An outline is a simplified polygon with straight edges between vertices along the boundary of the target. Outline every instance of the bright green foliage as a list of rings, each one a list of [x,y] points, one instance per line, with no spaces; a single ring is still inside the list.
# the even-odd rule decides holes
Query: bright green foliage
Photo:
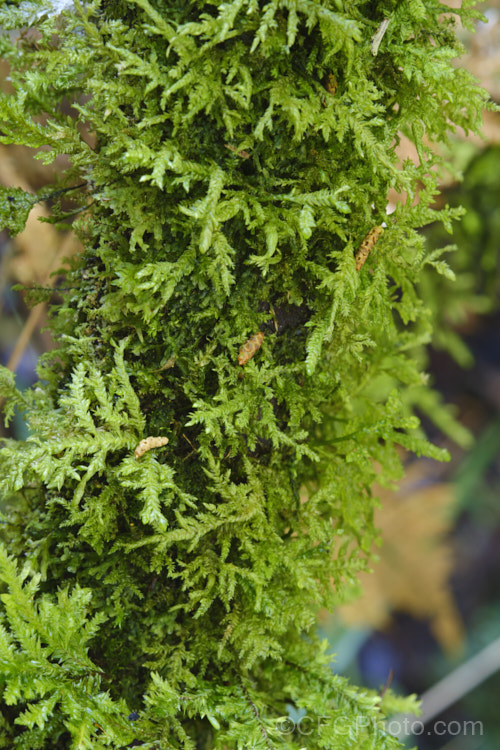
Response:
[[[160,0],[80,0],[60,15],[43,0],[3,4],[0,19],[7,32],[34,24],[37,30],[2,36],[0,50],[10,62],[15,93],[0,96],[0,141],[34,146],[45,163],[64,153],[72,163],[64,178],[73,200],[84,250],[68,270],[66,295],[51,323],[60,347],[40,364],[40,385],[21,395],[5,370],[0,382],[9,416],[15,407],[23,410],[31,432],[25,444],[8,441],[0,452],[5,531],[0,573],[5,585],[0,675],[5,685],[0,730],[6,748],[122,748],[133,740],[150,748],[394,748],[399,744],[383,730],[385,713],[403,708],[398,700],[352,687],[334,673],[314,633],[317,609],[336,606],[364,567],[374,538],[372,483],[390,483],[403,475],[399,447],[438,458],[447,457],[423,437],[413,408],[432,394],[418,365],[437,313],[421,293],[425,277],[451,273],[440,253],[428,250],[416,229],[439,218],[447,229],[458,210],[433,211],[439,160],[429,145],[455,126],[476,130],[485,96],[465,72],[449,64],[461,50],[454,34],[455,17],[435,0],[389,1],[239,0],[212,3]],[[18,232],[30,204],[14,189],[0,201],[2,224]],[[386,218],[388,225],[359,272],[354,255],[367,232]],[[417,145],[420,163],[398,165],[395,149],[402,132]],[[307,714],[311,732],[285,732],[283,721],[290,706]],[[260,330],[266,334],[261,347],[243,367],[237,364],[238,349]],[[134,449],[146,436],[168,436],[169,444],[134,457]],[[385,211],[390,187],[408,195],[388,219]],[[369,43],[384,18],[391,20],[375,56]],[[459,14],[466,25],[476,16],[469,1]],[[329,75],[337,81],[334,94],[323,85]],[[450,416],[437,404],[442,423]]]

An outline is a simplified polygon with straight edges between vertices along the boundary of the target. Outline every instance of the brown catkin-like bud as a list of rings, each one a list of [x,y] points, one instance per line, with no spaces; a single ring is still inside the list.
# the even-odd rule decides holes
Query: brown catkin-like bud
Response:
[[[169,441],[167,437],[158,436],[158,437],[150,436],[140,441],[140,442],[137,446],[134,453],[136,459],[140,458],[143,454],[152,449],[155,448],[161,447],[167,444]]]
[[[238,359],[238,364],[241,366],[245,365],[255,354],[260,348],[265,336],[263,332],[258,332],[258,333],[250,337],[239,350]]]
[[[370,252],[384,230],[382,226],[376,226],[370,230],[363,240],[355,255],[356,269],[358,272],[362,268]]]

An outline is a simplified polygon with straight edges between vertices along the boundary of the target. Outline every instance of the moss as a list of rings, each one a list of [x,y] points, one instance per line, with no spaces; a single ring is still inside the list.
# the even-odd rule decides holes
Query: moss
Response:
[[[79,214],[74,226],[85,248],[67,271],[66,295],[51,321],[60,348],[40,362],[40,385],[21,395],[5,371],[1,379],[4,397],[24,410],[32,432],[26,443],[9,442],[1,449],[1,488],[6,504],[0,571],[6,586],[2,614],[3,742],[18,747],[122,747],[136,741],[148,747],[398,747],[384,729],[384,715],[402,706],[389,692],[381,699],[335,675],[315,634],[316,611],[338,605],[366,563],[374,537],[372,484],[402,477],[399,446],[440,459],[447,455],[426,441],[412,407],[427,388],[419,354],[432,335],[433,305],[420,294],[424,277],[450,270],[425,244],[417,228],[439,219],[448,227],[457,210],[433,210],[439,159],[428,143],[446,140],[450,127],[478,130],[485,95],[465,72],[449,63],[462,50],[454,35],[454,16],[433,0],[398,3],[234,0],[225,2],[75,2],[75,8],[56,15],[44,1],[4,5],[1,50],[10,62],[15,93],[0,96],[0,141],[45,147],[40,155],[47,163],[61,153],[70,157],[63,187],[86,185],[69,193]],[[0,200],[1,214],[12,230],[20,230],[30,198],[15,190]],[[306,712],[316,729],[308,735],[284,732],[281,721],[289,705]],[[416,143],[420,161],[399,165],[396,152],[400,132]],[[387,226],[357,270],[356,253],[367,234],[386,219]],[[39,30],[36,45],[21,45],[7,31],[32,23]],[[135,458],[135,447],[147,436],[168,437],[168,444]],[[239,348],[260,331],[260,345],[242,366],[237,361]],[[408,194],[389,219],[385,212],[390,188]],[[458,13],[467,24],[475,17],[471,2]],[[391,19],[383,37],[371,42],[384,18]],[[63,112],[62,101],[72,102],[73,118]]]

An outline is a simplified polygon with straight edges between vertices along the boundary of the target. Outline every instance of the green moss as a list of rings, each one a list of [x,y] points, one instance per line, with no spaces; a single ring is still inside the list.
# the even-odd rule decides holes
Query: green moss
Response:
[[[454,16],[433,0],[398,3],[235,0],[231,2],[76,2],[74,11],[55,15],[42,0],[4,5],[2,51],[11,63],[15,94],[0,97],[0,141],[44,148],[38,155],[47,163],[62,153],[71,159],[64,185],[88,185],[71,193],[84,250],[68,270],[68,290],[51,323],[60,348],[41,361],[39,387],[21,396],[6,373],[0,383],[5,396],[24,411],[32,433],[25,443],[8,442],[1,451],[1,485],[6,507],[0,572],[6,586],[1,630],[4,746],[67,748],[123,747],[135,739],[148,747],[397,748],[399,744],[383,730],[384,713],[400,703],[351,686],[333,672],[314,633],[317,609],[335,607],[365,564],[374,537],[372,482],[390,482],[402,476],[399,446],[441,459],[447,455],[425,441],[413,411],[419,393],[428,393],[418,356],[432,335],[433,308],[421,294],[421,279],[450,270],[426,245],[416,229],[439,218],[448,227],[457,210],[434,211],[437,157],[428,142],[445,141],[454,125],[477,131],[485,96],[466,72],[449,63],[462,50],[454,35]],[[308,735],[284,732],[280,723],[289,706],[306,711],[316,729]],[[388,225],[358,272],[354,255],[367,232],[386,218]],[[396,146],[401,132],[416,144],[420,163],[398,165]],[[238,349],[259,330],[265,334],[262,345],[244,366],[237,365]],[[168,437],[168,445],[134,458],[134,447],[147,435]],[[384,212],[391,187],[408,195],[388,220]],[[27,211],[13,219],[9,199],[1,200],[1,217],[17,231]],[[38,31],[35,44],[7,32],[32,22]],[[371,40],[385,17],[391,20],[374,56]],[[459,14],[469,24],[476,15],[468,2]],[[334,94],[323,86],[329,75],[338,82]]]

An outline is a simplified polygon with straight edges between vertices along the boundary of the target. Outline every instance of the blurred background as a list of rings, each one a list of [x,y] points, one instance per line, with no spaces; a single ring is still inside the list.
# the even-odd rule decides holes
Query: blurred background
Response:
[[[424,750],[495,750],[500,747],[500,431],[500,324],[498,255],[500,248],[500,113],[485,113],[483,140],[457,131],[447,154],[452,166],[443,176],[440,204],[463,205],[468,211],[451,239],[459,248],[446,259],[461,276],[455,286],[436,278],[441,306],[436,313],[448,331],[439,331],[424,366],[445,402],[452,404],[461,429],[439,430],[422,411],[422,421],[433,442],[449,449],[453,460],[446,464],[408,457],[408,473],[398,492],[377,491],[383,503],[375,518],[384,544],[377,551],[379,562],[361,581],[362,597],[343,607],[340,612],[322,617],[321,630],[336,657],[335,670],[383,693],[389,685],[399,693],[423,696],[424,713],[406,744]],[[0,362],[17,372],[19,387],[28,387],[37,380],[35,369],[39,355],[54,346],[45,328],[52,304],[58,304],[59,266],[79,248],[70,231],[61,231],[38,219],[50,216],[45,203],[33,207],[25,231],[12,240],[5,231],[0,232]],[[500,0],[480,6],[489,23],[477,23],[475,33],[460,31],[467,53],[459,64],[467,67],[490,93],[493,100],[500,104]],[[65,165],[63,159],[46,168],[25,148],[0,146],[0,184],[35,191],[52,182]],[[451,241],[441,228],[433,225],[425,231],[430,244],[440,248]],[[25,424],[17,416],[8,433],[20,440],[26,436]],[[0,87],[8,89],[8,69],[0,62]],[[18,284],[36,288],[36,296],[11,288]],[[402,141],[401,157],[412,156],[412,149]]]

